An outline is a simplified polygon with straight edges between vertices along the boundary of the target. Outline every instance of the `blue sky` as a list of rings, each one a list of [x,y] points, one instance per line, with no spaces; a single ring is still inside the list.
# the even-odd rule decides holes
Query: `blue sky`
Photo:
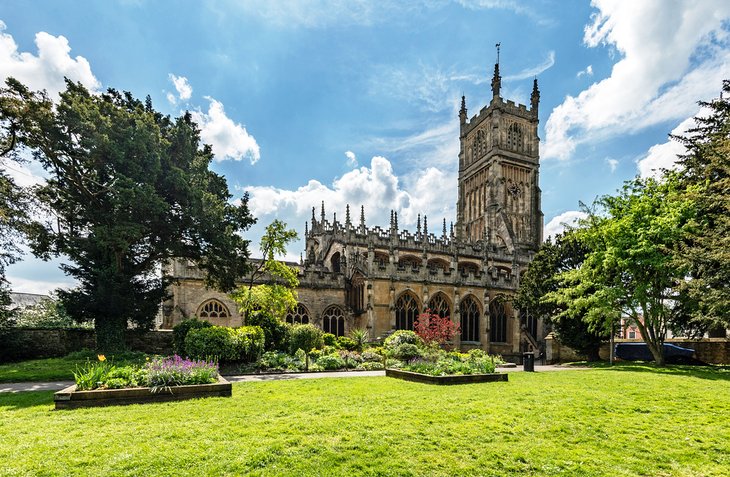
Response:
[[[718,95],[722,78],[730,78],[730,2],[650,0],[631,2],[538,0],[530,3],[505,0],[387,2],[304,0],[286,2],[273,0],[186,2],[130,0],[101,2],[7,1],[0,4],[0,77],[12,75],[32,87],[57,94],[65,75],[99,91],[112,86],[142,98],[149,93],[157,110],[173,115],[192,110],[217,157],[212,168],[225,175],[236,197],[248,190],[258,223],[248,234],[254,254],[262,228],[278,217],[302,233],[312,208],[325,199],[328,214],[343,219],[347,202],[355,211],[364,203],[368,225],[387,225],[390,209],[398,210],[401,228],[414,228],[417,214],[427,214],[432,225],[454,220],[458,155],[458,102],[464,93],[470,117],[491,99],[490,80],[496,54],[494,45],[500,41],[504,98],[526,104],[535,75],[541,90],[540,116],[542,205],[548,235],[579,215],[578,204],[615,191],[625,180],[671,166],[680,146],[668,141],[667,133],[684,131],[699,111],[696,101]],[[71,283],[58,268],[58,261],[42,262],[28,255],[6,273],[15,291],[42,292]],[[2,164],[22,184],[43,180],[41,171],[33,164]],[[299,242],[289,249],[288,258],[298,258],[302,246]]]

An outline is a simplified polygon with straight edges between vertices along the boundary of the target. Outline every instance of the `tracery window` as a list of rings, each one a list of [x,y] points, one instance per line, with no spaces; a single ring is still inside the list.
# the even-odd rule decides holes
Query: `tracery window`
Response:
[[[533,338],[537,338],[537,317],[528,311],[522,311],[520,314],[520,323],[524,330],[528,332]]]
[[[514,123],[509,126],[507,136],[507,148],[513,150],[518,151],[522,151],[523,139],[523,134],[522,127],[519,123]]]
[[[462,341],[480,342],[480,331],[479,327],[480,319],[480,310],[477,301],[471,296],[467,296],[461,300],[460,306],[459,308],[461,320],[461,337]]]
[[[221,318],[225,319],[231,317],[228,308],[224,304],[214,298],[205,302],[201,305],[199,309],[198,316],[200,319]]]
[[[289,311],[286,316],[285,321],[290,324],[309,324],[309,314],[306,308],[302,303],[298,303],[294,309]]]
[[[363,312],[365,307],[365,287],[364,278],[359,273],[354,275],[352,279],[348,284],[346,290],[346,302],[355,314],[359,314]]]
[[[501,342],[499,343],[507,342],[507,315],[503,301],[498,298],[490,302],[490,330],[491,334],[490,337],[492,342]]]
[[[396,330],[413,330],[414,322],[418,316],[420,307],[417,299],[411,292],[405,292],[399,296],[396,302],[395,312],[396,316]]]
[[[428,307],[432,314],[436,314],[442,318],[451,316],[451,313],[449,303],[446,297],[443,293],[437,293],[429,300]]]
[[[322,327],[324,332],[333,334],[337,336],[345,336],[345,322],[344,313],[340,307],[331,304],[323,313],[322,318]]]

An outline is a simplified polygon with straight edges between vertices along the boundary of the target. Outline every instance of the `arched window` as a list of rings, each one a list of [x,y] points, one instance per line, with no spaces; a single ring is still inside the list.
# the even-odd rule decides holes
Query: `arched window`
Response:
[[[214,298],[203,303],[200,307],[198,313],[198,317],[201,319],[218,319],[220,318],[225,319],[231,317],[228,308],[224,304]]]
[[[309,314],[305,306],[300,303],[298,303],[294,309],[289,311],[286,316],[285,321],[290,324],[309,324]]]
[[[501,299],[497,298],[490,302],[490,338],[492,342],[498,342],[500,343],[507,342],[507,315],[504,302]]]
[[[414,322],[417,318],[419,313],[419,306],[417,298],[412,294],[408,292],[405,292],[397,299],[395,312],[396,314],[396,330],[413,330]]]
[[[461,337],[462,341],[480,342],[480,310],[477,301],[471,296],[467,296],[461,300],[460,306],[461,330]]]
[[[416,268],[421,266],[421,260],[414,256],[404,256],[399,259],[398,265],[405,268]]]
[[[427,265],[430,270],[434,271],[438,269],[442,269],[444,271],[448,271],[449,269],[449,263],[446,261],[442,259],[435,258],[433,259],[428,260]]]
[[[381,268],[385,268],[386,266],[389,262],[389,258],[388,254],[376,252],[375,255],[374,260],[375,258],[375,263]]]
[[[458,264],[458,269],[461,274],[464,275],[472,274],[476,276],[478,274],[479,268],[476,264],[469,262],[462,262]]]
[[[357,316],[365,310],[365,285],[363,276],[357,272],[347,285],[346,288],[346,303]]]
[[[331,262],[331,268],[332,272],[337,273],[339,273],[341,269],[340,258],[341,257],[339,252],[337,252],[332,255],[330,262]]]
[[[336,305],[331,305],[323,312],[322,319],[322,327],[324,332],[333,334],[337,336],[345,336],[345,320],[343,310]]]
[[[428,307],[432,314],[438,315],[442,318],[451,316],[451,313],[449,303],[446,297],[443,293],[437,293],[429,300]]]
[[[523,329],[530,334],[533,338],[537,339],[537,317],[535,316],[527,310],[520,312],[520,324]]]
[[[513,150],[518,151],[522,151],[523,139],[523,135],[522,126],[517,123],[512,123],[508,129],[507,142],[507,148]]]

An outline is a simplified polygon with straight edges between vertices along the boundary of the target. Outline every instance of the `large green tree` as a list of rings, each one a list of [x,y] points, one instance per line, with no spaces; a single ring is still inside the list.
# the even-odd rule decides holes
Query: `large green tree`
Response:
[[[561,273],[578,269],[582,264],[588,251],[576,234],[569,230],[555,238],[554,242],[549,239],[543,243],[520,281],[520,286],[514,302],[518,309],[540,317],[550,326],[559,341],[586,356],[590,361],[599,360],[599,351],[602,340],[608,337],[604,323],[588,322],[584,320],[586,310],[574,309],[572,314],[565,314],[566,306],[546,298],[548,294],[561,288]]]
[[[679,264],[688,269],[690,279],[682,282],[682,287],[696,304],[693,316],[694,322],[701,326],[723,329],[730,326],[730,80],[724,80],[721,97],[709,102],[699,102],[710,114],[696,118],[696,126],[688,131],[687,136],[675,138],[687,147],[687,153],[680,157],[680,176],[685,198],[697,205],[696,227],[683,239],[679,257]]]
[[[634,322],[658,365],[664,365],[664,340],[668,330],[682,326],[686,320],[685,298],[679,291],[679,286],[686,276],[686,270],[676,264],[676,247],[691,226],[695,205],[682,196],[675,176],[670,174],[661,182],[651,179],[628,181],[618,195],[601,197],[595,205],[598,210],[593,210],[576,233],[589,250],[581,267],[561,273],[561,288],[548,294],[549,299],[566,307],[563,316],[584,313],[586,322],[598,324],[614,322],[622,316]]]
[[[102,94],[92,94],[80,84],[68,81],[56,105],[44,92],[31,91],[11,78],[0,92],[0,118],[8,144],[30,151],[48,172],[48,182],[35,188],[34,193],[50,220],[36,221],[28,232],[32,249],[39,256],[64,255],[71,262],[62,268],[79,281],[79,287],[59,294],[66,309],[76,320],[94,320],[98,348],[103,351],[114,351],[124,347],[124,332],[129,321],[142,327],[150,325],[166,292],[169,281],[164,265],[171,258],[187,258],[196,261],[205,273],[207,285],[225,291],[231,290],[248,269],[248,242],[239,234],[253,223],[245,195],[237,206],[232,203],[225,179],[208,169],[213,156],[210,146],[201,144],[199,130],[189,114],[173,119],[154,110],[149,99],[143,103],[128,93],[121,93],[111,89]]]

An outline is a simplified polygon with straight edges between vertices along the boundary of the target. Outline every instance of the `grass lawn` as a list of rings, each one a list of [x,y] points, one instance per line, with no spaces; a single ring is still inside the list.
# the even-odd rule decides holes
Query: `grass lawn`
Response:
[[[73,380],[73,373],[77,368],[86,364],[88,359],[93,361],[97,359],[95,352],[84,351],[71,354],[65,357],[29,360],[18,362],[0,364],[0,383],[15,382],[32,382]],[[117,365],[137,364],[144,362],[144,353],[126,353],[118,358],[108,357]]]
[[[0,394],[0,475],[303,475],[488,475],[725,476],[730,475],[730,371],[681,368],[657,370],[646,365],[622,368],[510,374],[510,382],[438,387],[386,378],[339,378],[240,383],[234,385],[232,398],[213,398],[180,402],[53,412],[51,392]]]

